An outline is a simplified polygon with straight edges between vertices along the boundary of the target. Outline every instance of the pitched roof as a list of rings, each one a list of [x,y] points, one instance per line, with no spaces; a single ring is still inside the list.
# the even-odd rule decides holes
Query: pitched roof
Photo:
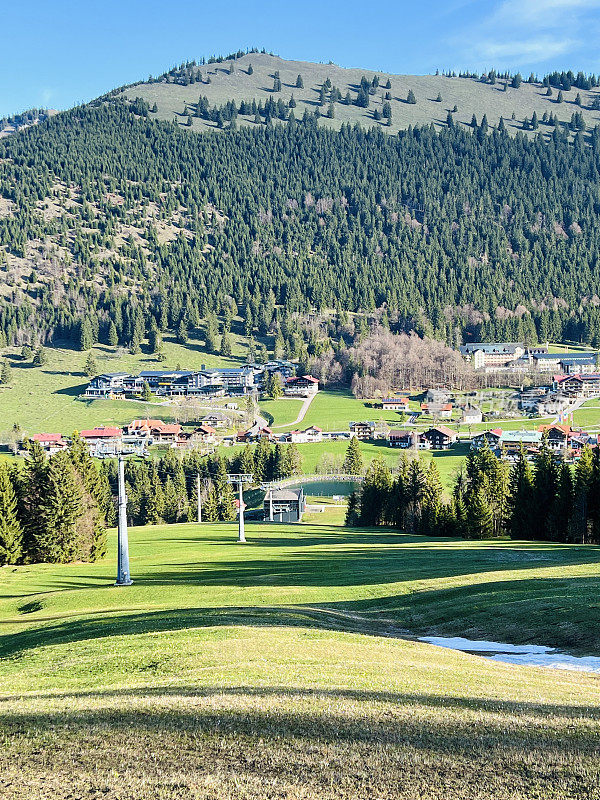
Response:
[[[566,435],[570,434],[572,430],[571,426],[568,424],[557,424],[550,424],[540,425],[537,430],[543,433],[555,429],[559,430]]]
[[[432,431],[439,432],[446,436],[452,436],[452,437],[456,436],[456,432],[444,425],[434,426],[427,431],[426,430],[426,434]]]
[[[80,437],[85,438],[110,438],[119,437],[123,434],[121,428],[108,426],[98,426],[92,429],[80,431]]]
[[[58,442],[62,441],[62,434],[58,433],[38,433],[40,434],[35,434],[31,437],[33,441],[40,442]]]

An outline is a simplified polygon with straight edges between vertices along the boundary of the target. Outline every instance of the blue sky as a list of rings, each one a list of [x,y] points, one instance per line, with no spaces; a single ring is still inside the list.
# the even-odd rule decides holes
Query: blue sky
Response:
[[[159,73],[184,60],[258,46],[288,58],[335,63],[397,73],[425,73],[448,68],[463,69],[508,68],[525,73],[568,68],[600,73],[600,0],[431,0],[367,3],[354,0],[304,0],[272,2],[252,0],[208,0],[178,3],[132,0],[28,0],[4,3],[0,20],[0,116],[32,107],[64,108],[91,99],[114,87]]]

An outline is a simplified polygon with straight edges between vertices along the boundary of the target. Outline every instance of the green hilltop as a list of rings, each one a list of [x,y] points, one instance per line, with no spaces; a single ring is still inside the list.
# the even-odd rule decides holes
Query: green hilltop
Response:
[[[133,100],[138,97],[157,109],[149,115],[160,120],[176,120],[183,126],[188,126],[188,115],[192,117],[192,130],[200,131],[217,127],[215,122],[193,116],[200,97],[206,97],[211,107],[219,107],[230,101],[265,104],[270,98],[288,103],[293,95],[297,105],[293,110],[296,118],[301,118],[306,110],[313,114],[317,108],[321,113],[321,123],[339,129],[343,123],[359,123],[364,126],[379,126],[390,133],[413,126],[434,124],[437,128],[445,127],[448,113],[452,112],[455,123],[468,126],[475,115],[479,123],[485,114],[490,125],[498,125],[501,116],[509,132],[524,130],[523,123],[535,114],[541,123],[544,114],[555,116],[562,123],[570,123],[573,113],[580,113],[588,129],[600,123],[600,111],[591,108],[600,97],[600,89],[581,90],[574,87],[562,91],[563,102],[558,102],[559,90],[553,87],[551,97],[541,82],[531,83],[523,81],[518,88],[512,88],[510,80],[499,79],[493,84],[472,78],[437,75],[399,75],[360,68],[344,68],[336,65],[284,59],[267,53],[250,53],[236,59],[197,66],[196,71],[202,73],[202,81],[182,85],[170,74],[149,82],[138,83],[119,91],[117,95]],[[377,76],[379,84],[369,99],[369,106],[365,109],[354,104],[363,76],[370,81]],[[334,118],[328,118],[329,90],[325,104],[320,105],[321,86],[328,80],[340,93],[342,99],[334,103]],[[385,118],[376,119],[376,112],[382,115],[385,102],[390,104],[392,115],[391,126]],[[254,114],[238,116],[238,124],[254,124]],[[281,91],[273,91],[277,73],[279,73]],[[303,88],[296,87],[298,74],[302,76]],[[415,103],[406,102],[410,92],[414,94]],[[348,91],[353,104],[347,105],[345,99]],[[581,99],[581,107],[575,103],[578,93]],[[384,99],[389,91],[390,100]]]

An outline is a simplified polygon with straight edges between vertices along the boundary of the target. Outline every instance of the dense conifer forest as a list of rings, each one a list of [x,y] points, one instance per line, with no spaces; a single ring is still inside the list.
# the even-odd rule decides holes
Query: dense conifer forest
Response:
[[[532,466],[523,452],[512,466],[500,461],[487,446],[479,450],[471,450],[456,478],[451,500],[446,502],[435,462],[431,460],[426,464],[419,458],[403,457],[395,474],[379,459],[372,461],[360,491],[349,497],[346,524],[364,526],[390,525],[414,534],[452,536],[474,539],[485,539],[505,535],[515,539],[525,539],[588,543],[600,543],[600,450],[586,448],[573,470],[569,464],[557,460],[544,440]]]
[[[153,331],[176,330],[184,339],[189,328],[203,325],[214,334],[214,312],[241,315],[248,336],[273,332],[294,314],[334,309],[366,315],[384,314],[393,330],[431,335],[453,345],[463,339],[573,340],[599,345],[598,271],[600,192],[600,135],[598,129],[577,133],[573,142],[562,128],[550,128],[550,138],[509,137],[503,129],[490,129],[485,120],[468,131],[450,123],[439,133],[428,127],[401,131],[396,137],[345,125],[339,132],[322,128],[314,117],[211,133],[196,135],[167,122],[151,121],[132,105],[117,99],[67,111],[0,142],[0,270],[5,285],[0,300],[0,346],[68,339],[81,346],[97,341],[131,345]],[[37,269],[29,267],[32,252],[38,254]]]

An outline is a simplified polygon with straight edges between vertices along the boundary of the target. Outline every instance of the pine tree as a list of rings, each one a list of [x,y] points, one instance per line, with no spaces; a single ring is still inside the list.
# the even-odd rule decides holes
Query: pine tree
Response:
[[[0,462],[0,566],[7,564],[16,564],[21,559],[23,540],[23,531],[17,515],[17,499],[11,477],[11,472],[7,464]]]
[[[62,452],[50,458],[47,474],[47,491],[44,497],[41,512],[43,525],[37,539],[37,560],[54,563],[69,563],[83,556],[81,538],[77,523],[82,513],[82,496],[68,453]]]
[[[254,470],[253,470],[255,481],[258,483],[266,481],[271,479],[270,470],[270,461],[271,451],[268,439],[264,438],[260,438],[254,450]]]
[[[117,329],[115,323],[111,320],[109,327],[108,336],[108,345],[115,347],[118,343],[118,338]]]
[[[218,519],[222,521],[232,521],[236,519],[236,497],[232,486],[229,482],[224,482],[220,490],[218,498]]]
[[[423,497],[420,528],[420,532],[424,535],[436,535],[436,530],[443,504],[443,490],[438,470],[434,460],[432,458],[425,473],[425,482],[423,492]]]
[[[295,83],[296,88],[300,88],[300,89],[304,88],[303,78],[302,78],[301,74],[298,74],[296,81],[296,85]]]
[[[221,339],[220,348],[220,355],[224,357],[230,357],[232,354],[232,349],[231,338],[227,332],[223,332]]]
[[[360,444],[357,437],[352,437],[348,446],[343,463],[342,469],[345,474],[352,475],[358,475],[362,473],[363,469],[363,457],[360,448]]]
[[[390,497],[392,490],[392,480],[390,470],[382,459],[373,459],[367,470],[360,494],[360,502],[359,523],[364,526],[375,526],[387,523],[390,506]]]
[[[285,452],[281,443],[276,443],[273,456],[273,467],[272,474],[275,481],[288,477],[286,471]]]
[[[94,343],[93,333],[89,318],[85,316],[80,325],[80,331],[79,340],[80,350],[85,351],[90,350]]]
[[[482,487],[470,495],[466,513],[466,527],[468,538],[477,539],[485,539],[493,536],[493,513]]]
[[[12,370],[10,365],[8,361],[4,360],[2,363],[2,368],[0,374],[0,383],[5,386],[11,383],[12,374]]]
[[[89,353],[86,359],[84,370],[87,377],[92,377],[98,374],[98,366],[95,358],[93,352],[89,352]]]
[[[526,458],[524,451],[521,449],[518,459],[512,467],[509,482],[509,492],[507,504],[507,525],[510,536],[514,539],[523,539],[530,537],[531,519],[531,508],[533,496],[533,478],[530,465]]]
[[[202,519],[206,522],[215,522],[219,519],[217,496],[214,484],[212,482],[202,505]]]
[[[178,522],[179,510],[178,497],[176,489],[170,474],[166,480],[163,493],[163,517],[165,522],[170,524]]]
[[[177,339],[180,344],[186,344],[188,340],[188,328],[187,323],[184,317],[182,317],[179,323],[177,331]]]
[[[408,93],[406,102],[409,104],[416,104],[417,100],[412,89],[410,89]]]
[[[153,399],[152,391],[148,382],[144,380],[142,390],[142,400],[145,402],[151,402]]]
[[[270,388],[270,395],[273,400],[276,400],[282,397],[283,393],[283,387],[282,380],[281,376],[279,372],[275,372],[272,377]]]
[[[541,445],[535,459],[535,468],[533,482],[533,489],[529,538],[540,539],[551,539],[551,521],[554,514],[558,485],[558,477],[556,464],[548,444],[547,434],[543,434]]]
[[[573,478],[571,468],[567,463],[563,462],[560,468],[559,475],[559,484],[557,500],[556,499],[553,527],[555,537],[558,541],[567,542],[571,528],[574,507],[574,495]]]
[[[295,443],[292,443],[287,446],[285,454],[285,472],[287,476],[291,477],[302,473],[302,464],[303,458]]]

